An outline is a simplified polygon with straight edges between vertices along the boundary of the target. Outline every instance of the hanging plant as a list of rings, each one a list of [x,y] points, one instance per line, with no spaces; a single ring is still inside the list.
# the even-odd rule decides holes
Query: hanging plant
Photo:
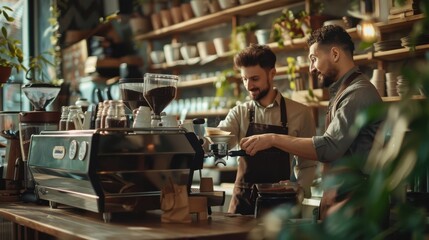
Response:
[[[220,75],[218,75],[214,83],[215,88],[216,88],[215,98],[213,104],[213,106],[218,107],[220,106],[225,107],[230,107],[231,103],[227,101],[226,101],[223,105],[221,100],[225,97],[230,96],[233,91],[233,89],[235,85],[231,83],[230,79],[234,77],[235,77],[236,73],[233,69],[227,69],[222,71]],[[231,98],[228,99],[231,100]]]
[[[299,66],[297,66],[296,61],[297,60],[293,57],[287,57],[286,62],[287,60],[287,68],[286,72],[288,75],[288,79],[290,83],[289,86],[291,90],[295,90],[296,88],[296,84],[295,80],[299,75]]]

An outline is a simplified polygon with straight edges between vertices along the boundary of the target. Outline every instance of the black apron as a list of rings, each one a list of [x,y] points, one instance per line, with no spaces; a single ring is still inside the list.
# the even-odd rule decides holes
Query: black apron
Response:
[[[326,219],[328,209],[333,206],[337,203],[337,189],[328,189],[324,191],[324,192],[320,202],[319,211],[319,219],[322,220]],[[332,110],[334,106],[336,106],[339,97],[344,90],[350,85],[353,80],[362,73],[358,71],[351,74],[341,85],[335,96],[328,106],[328,110],[326,114],[325,121],[325,130],[327,129],[331,121],[332,115]],[[322,173],[323,175],[327,173],[331,167],[329,163],[324,163]]]
[[[254,214],[257,194],[256,193],[254,184],[259,183],[276,183],[282,180],[289,180],[291,171],[289,153],[276,148],[271,148],[259,152],[253,156],[243,157],[245,163],[240,163],[241,174],[237,176],[229,209],[229,212],[234,213],[239,213],[245,215]],[[256,135],[267,133],[283,134],[288,135],[288,130],[286,104],[284,99],[282,96],[280,105],[281,115],[281,122],[282,126],[271,125],[255,123],[255,112],[253,108],[248,110],[250,111],[249,118],[250,122],[247,130],[246,137]]]

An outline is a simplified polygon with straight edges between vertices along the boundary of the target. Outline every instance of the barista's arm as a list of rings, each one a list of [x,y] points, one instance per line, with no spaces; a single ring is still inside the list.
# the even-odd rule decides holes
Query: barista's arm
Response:
[[[240,141],[240,145],[242,149],[246,151],[246,153],[252,156],[256,154],[257,152],[271,147],[275,147],[300,157],[310,160],[318,161],[318,159],[312,138],[308,137],[295,137],[287,135],[275,134],[270,133],[268,134],[256,135],[244,138]]]
[[[220,122],[217,127],[218,127],[222,130],[226,131],[231,132],[230,134],[235,136],[235,138],[232,138],[228,144],[230,148],[233,148],[238,145],[241,137],[240,129],[242,116],[241,110],[239,106],[236,106],[230,110],[225,119]]]

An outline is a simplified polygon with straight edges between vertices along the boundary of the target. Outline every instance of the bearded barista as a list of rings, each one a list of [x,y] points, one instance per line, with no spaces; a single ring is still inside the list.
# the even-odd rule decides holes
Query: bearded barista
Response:
[[[256,137],[252,136],[243,138],[240,147],[252,156],[265,149],[275,147],[309,159],[322,162],[327,169],[332,165],[339,164],[344,157],[358,155],[364,157],[368,155],[373,143],[377,130],[381,123],[381,119],[372,122],[357,131],[350,131],[359,112],[371,106],[382,102],[377,90],[365,75],[360,72],[353,59],[354,44],[349,34],[341,26],[327,25],[313,32],[309,37],[307,41],[309,47],[310,71],[318,75],[320,79],[328,85],[331,96],[326,117],[326,130],[322,136],[307,137],[297,137],[290,135],[268,134]],[[320,208],[320,216],[322,220],[332,211],[340,206],[349,198],[348,194],[337,195],[337,188],[325,189]]]
[[[234,107],[219,125],[222,130],[229,131],[236,137],[231,142],[232,146],[236,145],[243,137],[256,136],[266,133],[273,133],[298,137],[310,137],[315,135],[315,125],[310,109],[304,105],[284,97],[274,86],[276,56],[268,46],[252,44],[234,57],[235,68],[239,69],[244,87],[248,92],[251,100]],[[229,208],[229,213],[254,214],[256,195],[251,193],[255,183],[274,183],[287,180],[296,181],[303,188],[305,197],[311,196],[310,187],[315,176],[316,162],[295,157],[287,152],[276,148],[271,148],[252,156],[238,158],[238,168],[232,197]]]

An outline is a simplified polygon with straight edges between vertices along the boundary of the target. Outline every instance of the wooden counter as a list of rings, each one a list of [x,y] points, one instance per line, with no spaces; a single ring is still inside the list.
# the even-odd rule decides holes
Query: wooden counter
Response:
[[[111,223],[104,223],[101,216],[95,213],[83,210],[61,206],[57,209],[52,209],[47,206],[43,206],[26,203],[0,203],[0,218],[10,221],[14,223],[15,238],[20,239],[47,239],[48,237],[62,239],[125,239],[129,240],[136,239],[218,239],[245,239],[250,230],[257,225],[257,220],[250,216],[234,216],[221,213],[213,213],[208,221],[197,221],[195,217],[190,224],[181,224],[161,223],[160,218],[161,211],[154,211],[138,214],[119,214],[113,215]]]

